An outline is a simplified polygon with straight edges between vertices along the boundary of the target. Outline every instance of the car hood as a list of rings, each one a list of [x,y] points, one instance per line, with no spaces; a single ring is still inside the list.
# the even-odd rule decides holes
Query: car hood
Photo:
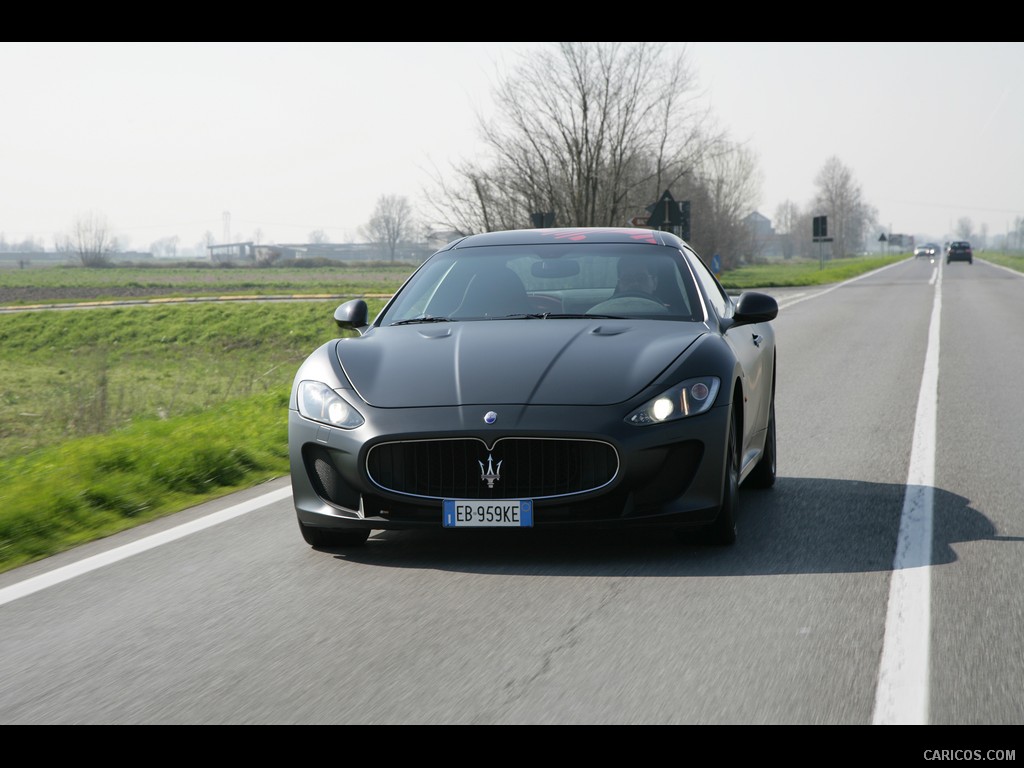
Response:
[[[360,337],[341,339],[336,347],[342,367],[357,392],[368,404],[378,407],[422,407],[508,403],[546,405],[604,405],[624,402],[644,389],[708,329],[703,324],[646,320],[604,320],[538,319],[379,327]]]

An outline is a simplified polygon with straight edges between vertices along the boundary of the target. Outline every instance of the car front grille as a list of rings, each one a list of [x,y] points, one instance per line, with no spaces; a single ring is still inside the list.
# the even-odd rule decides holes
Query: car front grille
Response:
[[[619,465],[617,453],[612,445],[600,441],[538,438],[510,438],[499,440],[489,451],[482,440],[470,439],[429,440],[383,443],[372,447],[367,456],[367,471],[371,480],[381,488],[391,492],[424,498],[489,499],[527,498],[532,499],[552,498],[590,492],[606,486],[615,478]]]

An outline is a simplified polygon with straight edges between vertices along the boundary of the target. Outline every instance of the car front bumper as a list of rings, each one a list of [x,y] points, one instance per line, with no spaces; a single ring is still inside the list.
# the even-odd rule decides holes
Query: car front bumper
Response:
[[[721,504],[724,475],[725,440],[730,406],[720,405],[701,415],[640,428],[623,422],[621,411],[604,407],[501,407],[504,426],[484,424],[481,406],[421,409],[368,409],[367,423],[355,430],[343,430],[306,419],[294,410],[289,410],[289,444],[293,497],[298,520],[305,525],[336,529],[402,529],[441,526],[444,498],[502,498],[502,481],[480,495],[471,490],[490,459],[501,462],[505,479],[525,475],[521,465],[530,464],[530,475],[543,473],[544,459],[529,453],[502,453],[505,445],[598,444],[611,448],[602,455],[614,455],[614,467],[591,487],[567,481],[563,492],[551,491],[561,480],[532,487],[529,479],[520,481],[516,488],[545,487],[545,495],[532,497],[534,527],[600,527],[661,525],[702,527],[713,521]],[[437,445],[424,443],[424,452],[442,452],[451,441],[470,448],[449,463],[431,470],[433,476],[466,475],[456,486],[443,480],[422,482],[431,492],[401,493],[374,480],[367,466],[367,456],[375,445],[437,441]],[[416,476],[416,468],[405,467],[402,476]],[[583,456],[572,466],[586,465],[589,459]]]

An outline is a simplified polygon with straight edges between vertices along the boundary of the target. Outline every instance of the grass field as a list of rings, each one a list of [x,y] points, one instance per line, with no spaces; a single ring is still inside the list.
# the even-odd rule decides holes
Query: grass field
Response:
[[[339,335],[331,313],[343,297],[366,296],[372,317],[411,271],[414,265],[349,264],[315,269],[90,269],[62,267],[0,270],[0,564],[0,572],[287,473],[287,398],[295,369],[316,346]],[[721,276],[727,290],[834,283],[909,257],[902,254],[883,258],[844,259],[820,265],[817,261],[747,266]],[[4,309],[45,304],[125,300],[159,299],[158,304],[8,313]],[[182,299],[296,294],[334,297],[300,302],[209,301],[193,302]],[[978,256],[1024,271],[1024,257]]]

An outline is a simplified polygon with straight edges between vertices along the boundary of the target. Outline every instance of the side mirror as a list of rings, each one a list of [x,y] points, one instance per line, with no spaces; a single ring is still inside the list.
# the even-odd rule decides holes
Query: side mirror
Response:
[[[763,293],[749,291],[742,294],[737,301],[735,312],[728,327],[771,321],[778,316],[778,304],[775,298]]]
[[[368,308],[366,302],[361,299],[356,299],[339,305],[334,313],[334,319],[336,323],[341,329],[359,331],[368,325]]]

